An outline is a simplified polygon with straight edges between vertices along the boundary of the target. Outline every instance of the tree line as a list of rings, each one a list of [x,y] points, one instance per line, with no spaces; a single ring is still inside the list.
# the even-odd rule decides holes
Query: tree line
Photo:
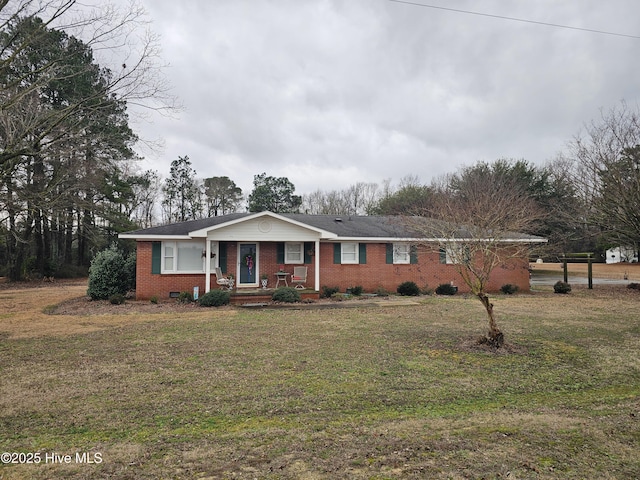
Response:
[[[120,13],[108,7],[80,15],[75,0],[24,0],[0,3],[0,274],[16,280],[37,276],[85,274],[92,257],[115,240],[120,232],[162,224],[246,211],[295,212],[334,215],[395,215],[411,213],[432,214],[443,198],[454,198],[461,185],[474,179],[509,178],[543,215],[529,226],[527,232],[549,238],[549,254],[582,251],[602,251],[609,246],[628,245],[637,250],[640,236],[640,111],[623,103],[603,112],[568,143],[567,149],[543,167],[521,159],[501,159],[473,164],[424,184],[415,171],[398,181],[358,182],[343,189],[321,190],[299,195],[289,178],[255,174],[252,192],[243,192],[232,179],[222,176],[199,178],[187,155],[174,159],[167,179],[154,170],[140,171],[133,148],[139,139],[130,127],[128,103],[144,104],[157,111],[176,108],[162,78],[155,37],[148,35],[139,50],[125,47],[121,64],[108,68],[99,64],[96,51],[108,50],[117,58],[118,45],[127,46],[126,39],[144,27],[143,12],[133,9]]]

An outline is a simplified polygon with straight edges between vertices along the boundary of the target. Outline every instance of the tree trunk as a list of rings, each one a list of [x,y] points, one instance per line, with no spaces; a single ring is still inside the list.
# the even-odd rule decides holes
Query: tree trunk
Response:
[[[484,293],[478,293],[477,296],[484,306],[486,310],[489,320],[489,329],[485,343],[486,343],[494,348],[499,348],[503,346],[504,342],[504,336],[498,327],[495,318],[493,310],[493,305],[490,301],[488,296]]]

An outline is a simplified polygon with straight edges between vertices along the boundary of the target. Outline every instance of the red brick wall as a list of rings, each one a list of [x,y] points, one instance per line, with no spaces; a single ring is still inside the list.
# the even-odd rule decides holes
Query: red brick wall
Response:
[[[169,298],[169,293],[186,291],[193,292],[193,287],[198,286],[201,295],[205,290],[205,279],[204,275],[190,274],[151,274],[152,242],[144,242],[138,241],[137,246],[136,285],[136,299],[149,299],[153,296],[157,296],[161,300],[165,300]],[[212,280],[215,282],[215,275]]]
[[[373,292],[380,287],[394,293],[398,285],[405,281],[414,281],[420,288],[427,287],[434,289],[440,284],[453,282],[463,292],[469,291],[453,265],[440,264],[438,252],[419,248],[418,264],[398,265],[386,265],[386,244],[367,244],[367,263],[354,265],[333,264],[333,243],[322,243],[320,247],[321,263],[320,286],[337,287],[343,292],[349,287],[362,286],[366,292]],[[151,242],[139,241],[137,245],[137,279],[136,298],[141,299],[148,299],[156,294],[160,300],[169,298],[169,292],[192,291],[194,286],[198,286],[202,295],[205,290],[205,278],[204,274],[196,275],[171,274],[165,275],[151,274]],[[527,259],[512,261],[509,266],[496,268],[491,275],[489,291],[496,291],[506,283],[516,284],[522,291],[529,291],[529,276]],[[277,261],[276,242],[262,242],[259,248],[259,272],[268,274],[268,287],[275,287],[276,279],[274,273],[279,270],[280,265]],[[227,251],[228,274],[236,275],[237,253],[237,242],[228,242]],[[313,288],[314,284],[315,257],[308,267],[306,286]],[[284,270],[292,274],[294,265],[284,265]],[[211,288],[217,288],[214,274],[211,278]]]
[[[386,264],[386,244],[367,244],[366,264],[349,265],[333,264],[333,244],[325,243],[321,246],[321,275],[320,280],[321,286],[333,287],[338,286],[342,292],[347,288],[355,286],[362,286],[366,292],[373,292],[380,287],[390,292],[395,292],[399,284],[406,281],[413,281],[421,288],[428,287],[432,289],[443,283],[452,283],[458,287],[460,292],[468,292],[469,288],[463,282],[454,265],[441,264],[438,252],[422,248],[418,249],[418,264]],[[498,291],[503,284],[510,283],[516,285],[523,291],[529,291],[529,282],[528,259],[511,261],[508,267],[498,267],[492,272],[489,284],[489,291]]]

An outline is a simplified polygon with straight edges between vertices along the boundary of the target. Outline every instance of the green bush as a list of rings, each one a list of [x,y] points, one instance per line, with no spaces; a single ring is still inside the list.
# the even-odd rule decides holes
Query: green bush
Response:
[[[443,283],[438,286],[435,291],[437,295],[454,295],[456,294],[458,289],[454,286],[449,283]]]
[[[300,293],[296,289],[292,287],[281,287],[276,289],[272,296],[272,300],[277,302],[292,303],[299,302],[301,299]]]
[[[180,292],[176,300],[180,303],[189,303],[193,302],[193,296],[191,292],[187,291],[184,291]]]
[[[554,284],[553,288],[555,293],[564,294],[571,292],[571,285],[568,283],[561,281],[559,281]]]
[[[159,297],[156,295],[154,295],[150,297],[150,303],[154,304],[158,304],[159,300]]]
[[[325,285],[321,287],[321,297],[324,298],[331,298],[331,296],[335,293],[339,292],[339,287],[329,287]]]
[[[126,277],[126,281],[129,286],[128,290],[135,290],[136,286],[136,260],[137,260],[135,251],[126,257],[125,261],[124,266]]]
[[[229,291],[217,289],[218,290],[211,290],[199,298],[198,301],[199,305],[205,307],[216,307],[225,305],[229,304],[231,295]]]
[[[411,281],[407,281],[400,284],[397,288],[397,293],[404,296],[416,296],[420,295],[420,290],[416,283]]]
[[[519,289],[520,288],[516,285],[510,284],[506,284],[501,287],[501,289],[502,293],[507,294],[516,294]]]
[[[133,279],[135,279],[135,259],[132,261],[125,257],[114,243],[111,247],[98,253],[92,260],[89,270],[89,277],[87,293],[92,300],[101,299],[107,299],[111,296],[117,294],[125,294],[135,286],[132,284],[131,265],[133,262],[134,268],[134,272]]]
[[[120,305],[125,303],[125,296],[119,293],[118,294],[114,294],[109,297],[109,302],[112,304],[116,305]]]
[[[354,286],[349,289],[349,293],[350,293],[355,296],[361,296],[364,290],[362,286]]]

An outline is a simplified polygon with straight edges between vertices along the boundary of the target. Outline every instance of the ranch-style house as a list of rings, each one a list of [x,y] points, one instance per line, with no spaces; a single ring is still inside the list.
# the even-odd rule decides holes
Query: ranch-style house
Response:
[[[394,293],[399,283],[412,280],[420,287],[434,287],[443,283],[453,283],[463,293],[466,289],[457,272],[448,248],[437,248],[443,239],[422,238],[409,230],[396,216],[354,216],[279,214],[265,211],[257,213],[237,213],[143,229],[120,234],[120,238],[137,240],[136,299],[167,298],[198,287],[200,295],[214,288],[229,288],[228,279],[236,292],[260,289],[265,279],[267,288],[292,284],[311,292],[319,292],[323,286],[338,287],[342,291],[359,285],[368,293],[381,288]],[[528,257],[511,260],[493,271],[489,289],[494,291],[509,282],[525,291],[529,289]],[[542,243],[547,240],[535,236],[516,234],[508,242]],[[446,243],[453,248],[461,244],[455,238]]]

